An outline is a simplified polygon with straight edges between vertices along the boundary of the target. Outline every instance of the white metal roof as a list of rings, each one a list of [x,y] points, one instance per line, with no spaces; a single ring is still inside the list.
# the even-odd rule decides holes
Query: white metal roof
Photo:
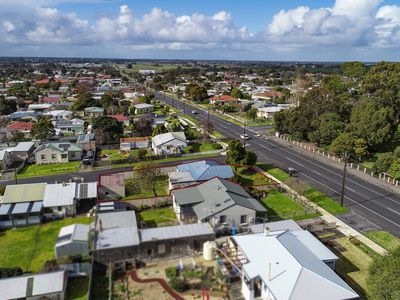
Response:
[[[86,183],[80,183],[77,185],[77,189],[76,198],[79,199],[86,199],[97,198],[97,182],[88,182]]]
[[[243,265],[243,269],[246,275],[250,278],[261,278],[276,299],[346,299],[358,298],[357,294],[330,268],[315,255],[310,248],[301,242],[297,237],[289,231],[275,231],[266,236],[262,233],[232,237],[249,261],[249,262]]]
[[[164,240],[178,238],[191,237],[196,236],[209,235],[214,234],[214,232],[208,223],[196,223],[192,224],[186,224],[174,226],[170,226],[155,228],[144,229],[140,230],[141,242],[151,241],[158,240]]]
[[[71,224],[73,225],[66,226],[61,228],[58,236],[58,240],[56,244],[58,246],[64,245],[71,242],[87,242],[89,238],[89,234],[90,226],[85,224]]]
[[[27,152],[34,146],[34,142],[20,142],[13,148],[13,152]]]
[[[55,272],[21,276],[2,279],[0,279],[0,299],[15,299],[45,295],[54,293],[58,293],[64,291],[65,287],[65,270]],[[28,289],[28,281],[32,281],[32,292],[29,296],[27,293]]]
[[[73,205],[76,192],[76,182],[70,182],[68,183],[47,184],[45,189],[43,203],[44,207],[48,207],[65,206]]]

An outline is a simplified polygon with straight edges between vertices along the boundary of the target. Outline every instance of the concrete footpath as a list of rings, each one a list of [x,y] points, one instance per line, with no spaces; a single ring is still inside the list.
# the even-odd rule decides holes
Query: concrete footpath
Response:
[[[367,246],[379,254],[385,255],[388,251],[365,236],[361,233],[350,226],[335,216],[330,213],[307,198],[301,195],[290,187],[284,183],[268,173],[260,169],[258,171],[281,185],[285,189],[299,197],[311,207],[312,207],[316,210],[321,214],[320,218],[328,223],[336,223],[336,229],[344,235],[350,237],[354,237]]]

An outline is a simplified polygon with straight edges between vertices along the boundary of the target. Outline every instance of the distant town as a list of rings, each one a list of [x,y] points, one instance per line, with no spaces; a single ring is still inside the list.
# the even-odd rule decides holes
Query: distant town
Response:
[[[400,295],[400,195],[400,64],[384,62],[290,62],[179,60],[161,60],[1,57],[0,67],[0,299],[233,299],[397,299]]]

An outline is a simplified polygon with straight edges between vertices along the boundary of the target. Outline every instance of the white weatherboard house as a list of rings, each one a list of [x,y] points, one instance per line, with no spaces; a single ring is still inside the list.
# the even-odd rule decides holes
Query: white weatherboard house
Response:
[[[89,254],[89,234],[90,226],[83,224],[73,224],[68,226],[62,227],[58,236],[55,247],[55,255],[56,259],[63,257],[70,257],[76,255],[80,255],[85,256]]]
[[[241,262],[238,267],[241,271],[242,283],[242,294],[245,300],[259,299],[284,300],[294,299],[298,300],[323,299],[335,300],[359,298],[358,294],[350,287],[333,271],[334,263],[338,258],[328,249],[307,231],[299,230],[300,231],[282,230],[270,231],[266,228],[263,233],[233,236],[229,240],[229,245],[236,253]]]
[[[0,279],[0,299],[18,299],[37,300],[41,299],[56,300],[62,300],[66,299],[66,291],[68,276],[66,270],[62,270],[58,271],[46,273],[41,273]]]
[[[166,154],[181,153],[186,146],[187,148],[187,142],[186,137],[184,132],[170,132],[166,133],[157,135],[152,138],[152,148],[155,154],[160,155]]]
[[[43,204],[44,207],[52,210],[52,214],[62,217],[69,216],[74,216],[76,213],[76,209],[77,201],[76,197],[77,183],[75,182],[68,183],[47,184],[45,190]]]

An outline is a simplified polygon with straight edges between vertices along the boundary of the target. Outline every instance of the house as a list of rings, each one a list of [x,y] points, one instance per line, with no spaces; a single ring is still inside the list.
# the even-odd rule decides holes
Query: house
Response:
[[[7,126],[7,131],[14,135],[15,132],[19,132],[23,133],[24,137],[29,137],[33,124],[32,122],[25,122],[21,121],[19,122],[15,122]]]
[[[168,174],[169,178],[169,189],[181,188],[187,186],[197,183],[209,180],[215,177],[226,179],[231,179],[234,175],[232,168],[228,165],[220,165],[213,161],[203,161],[205,160],[195,162],[178,165],[175,172],[171,172]]]
[[[65,119],[60,119],[52,122],[54,126],[55,129],[58,130],[64,134],[83,134],[84,130],[84,121],[80,119],[76,118],[75,118],[71,120]]]
[[[68,226],[62,227],[58,236],[55,246],[55,255],[56,259],[64,257],[69,257],[77,255],[86,256],[89,254],[89,236],[90,226],[85,224],[73,224]]]
[[[95,134],[93,133],[89,133],[91,134],[82,134],[78,136],[76,144],[81,145],[83,150],[86,151],[94,151],[96,148]]]
[[[111,262],[137,259],[143,261],[164,257],[192,255],[196,251],[201,251],[204,242],[216,239],[212,229],[208,224],[202,223],[191,224],[144,229],[138,229],[135,212],[133,210],[126,211],[99,213],[96,225],[96,232],[94,240],[94,259],[98,262],[107,265]]]
[[[154,105],[145,103],[139,103],[141,104],[136,104],[134,105],[135,109],[135,114],[139,114],[148,113],[154,111]]]
[[[273,118],[274,114],[280,111],[285,109],[285,107],[277,106],[270,106],[268,107],[261,107],[257,109],[257,116],[261,118]]]
[[[0,150],[0,169],[3,170],[7,169],[11,164],[11,155],[7,148],[6,149]]]
[[[40,112],[30,111],[17,111],[15,112],[10,114],[6,117],[11,121],[22,120],[37,120],[41,115],[41,113]]]
[[[73,161],[77,161],[81,160],[82,153],[82,149],[81,145],[66,142],[64,143],[48,143],[40,145],[34,152],[35,158],[35,163],[38,165],[43,164],[60,163]]]
[[[228,241],[228,246],[232,251],[233,255],[232,260],[237,262],[236,266],[241,274],[241,292],[245,300],[261,299],[354,299],[359,297],[356,292],[345,283],[334,271],[334,264],[338,258],[309,232],[302,230],[270,230],[267,226],[262,233],[232,236]]]
[[[283,92],[271,90],[269,91],[265,91],[260,93],[256,93],[252,95],[252,99],[260,101],[262,100],[266,101],[275,100],[276,98],[280,98],[285,97],[285,94]]]
[[[172,191],[173,199],[173,208],[177,216],[178,220],[185,222],[192,222],[197,220],[199,222],[208,222],[211,226],[217,230],[221,230],[233,228],[256,223],[256,213],[266,215],[266,209],[255,199],[253,199],[240,185],[217,177],[202,183],[196,186],[177,189]]]
[[[170,132],[166,133],[157,135],[152,138],[152,148],[155,154],[160,155],[177,153],[181,153],[186,146],[187,148],[187,142],[186,137],[184,132]]]
[[[216,95],[210,98],[210,104],[215,105],[223,105],[238,104],[239,102],[240,101],[236,98],[229,95]]]
[[[123,123],[123,125],[128,126],[130,125],[130,122],[129,117],[121,115],[109,115],[107,116],[117,120],[118,121]]]
[[[35,143],[33,142],[19,142],[16,146],[10,149],[11,156],[13,162],[18,161],[24,161],[28,159],[33,152],[35,148]]]
[[[0,299],[19,299],[36,300],[40,299],[57,300],[62,300],[66,299],[66,292],[68,277],[68,272],[65,270],[53,271],[55,272],[31,274],[20,276],[0,279]]]
[[[112,174],[102,175],[100,179],[100,184],[99,195],[100,199],[105,200],[113,200],[125,197],[125,187],[124,174],[122,173],[114,173],[116,174]]]
[[[84,109],[84,116],[89,117],[96,117],[103,116],[105,111],[104,108],[100,107],[88,107]]]
[[[29,105],[28,108],[29,111],[41,111],[41,112],[49,109],[52,108],[52,104],[48,103],[34,103]]]
[[[46,214],[50,217],[56,216],[58,217],[73,216],[76,214],[77,201],[76,197],[77,183],[75,182],[70,182],[66,183],[47,184],[45,190],[43,200],[43,205],[47,210],[52,212]]]
[[[41,215],[43,207],[44,191],[45,191],[46,183],[34,183],[32,184],[6,185],[3,201],[0,207],[0,227],[4,228],[9,227],[29,225],[36,224],[40,224],[42,219]]]
[[[152,138],[148,137],[130,137],[128,138],[120,138],[120,150],[123,151],[129,151],[135,149],[145,149],[149,147],[150,139]]]
[[[63,110],[50,110],[52,111],[45,112],[44,115],[48,116],[52,116],[51,117],[53,121],[64,120],[68,120],[72,117],[72,113],[71,111]]]

